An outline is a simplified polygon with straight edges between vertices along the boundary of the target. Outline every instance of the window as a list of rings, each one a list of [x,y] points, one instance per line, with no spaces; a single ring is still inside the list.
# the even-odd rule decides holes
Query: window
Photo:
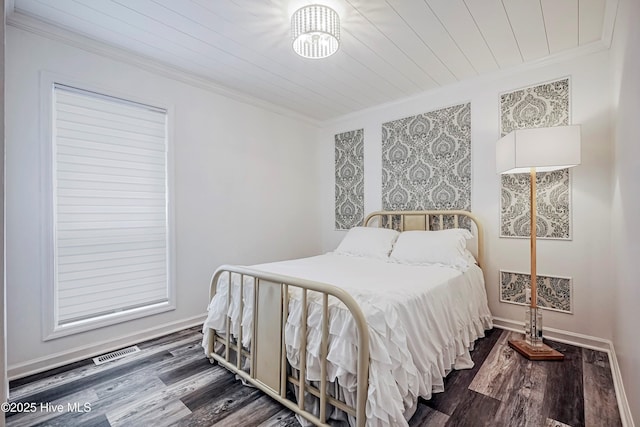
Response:
[[[53,86],[52,119],[51,175],[53,282],[52,321],[49,326],[46,339],[122,321],[174,308],[171,276],[169,219],[167,110],[57,83]]]

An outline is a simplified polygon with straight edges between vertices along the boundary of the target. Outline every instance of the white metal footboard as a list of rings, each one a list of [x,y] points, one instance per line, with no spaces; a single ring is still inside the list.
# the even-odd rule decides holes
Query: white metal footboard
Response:
[[[210,301],[215,296],[219,278],[224,274],[228,274],[229,284],[226,308],[224,334],[218,334],[212,329],[208,330],[209,337],[207,355],[212,362],[217,362],[306,419],[319,426],[327,426],[327,405],[332,405],[355,417],[357,427],[364,427],[366,422],[365,408],[368,394],[369,354],[369,334],[365,317],[355,300],[345,291],[332,285],[283,275],[267,273],[243,267],[225,265],[217,269],[212,278],[210,290]],[[356,406],[351,406],[329,395],[327,388],[327,364],[329,325],[329,296],[335,297],[347,307],[353,317],[358,339]],[[321,293],[322,297],[322,329],[320,355],[321,382],[319,388],[305,382],[306,375],[307,323],[308,312],[307,297],[309,291]],[[250,348],[242,347],[242,324],[239,329],[239,337],[231,337],[231,320],[228,314],[231,303],[233,273],[239,276],[240,292],[240,319],[244,313],[245,277],[252,277],[254,281],[253,310],[252,316],[253,324]],[[288,302],[289,288],[300,289],[302,314],[300,336],[298,378],[287,374],[287,356],[285,340],[285,330],[289,307]],[[310,393],[320,400],[318,417],[304,408],[305,393]],[[287,397],[287,384],[293,384],[297,389],[297,403]],[[221,355],[214,351],[214,343],[219,343],[224,347]],[[249,372],[243,371],[243,360],[249,364]]]

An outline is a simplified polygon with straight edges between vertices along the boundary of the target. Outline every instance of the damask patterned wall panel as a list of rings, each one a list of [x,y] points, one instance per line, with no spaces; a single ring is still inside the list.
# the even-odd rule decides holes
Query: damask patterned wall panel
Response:
[[[537,275],[537,303],[539,307],[551,310],[572,313],[572,282],[571,278],[545,276]],[[530,282],[531,278],[529,274],[525,274],[501,270],[500,275],[501,284],[500,301],[505,302],[525,305],[529,303],[526,298],[526,291],[530,286]]]
[[[501,95],[501,132],[503,136],[515,129],[546,127],[570,124],[569,109],[570,90],[568,78],[507,93]],[[537,174],[537,238],[560,239],[571,239],[571,217],[570,176],[568,168],[558,171]],[[529,192],[529,174],[524,174],[501,175],[501,237],[530,237]]]
[[[382,208],[386,210],[459,209],[471,210],[471,129],[470,104],[466,103],[382,124]]]
[[[349,229],[355,226],[361,225],[364,219],[364,130],[360,129],[335,135],[335,229]]]

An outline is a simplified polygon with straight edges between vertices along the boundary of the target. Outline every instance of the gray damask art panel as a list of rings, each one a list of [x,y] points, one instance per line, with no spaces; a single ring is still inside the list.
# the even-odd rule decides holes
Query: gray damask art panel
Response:
[[[546,127],[570,124],[569,113],[569,78],[523,89],[501,95],[501,132],[503,136],[515,129]],[[570,177],[569,169],[537,174],[537,234],[538,238],[571,239]],[[524,174],[501,175],[501,237],[530,237],[529,192],[529,174]]]
[[[466,103],[382,124],[382,207],[386,210],[462,209],[471,210],[471,135],[470,104]]]
[[[569,278],[545,276],[537,275],[537,303],[539,307],[568,313],[572,313],[572,280]],[[500,276],[501,284],[500,301],[505,302],[525,305],[529,303],[526,299],[526,291],[530,286],[530,282],[531,278],[529,274],[525,274],[500,270]]]
[[[536,231],[539,238],[547,238],[570,239],[569,203],[570,197],[569,191],[570,187],[570,179],[569,168],[556,171],[536,174],[537,190],[537,226]],[[530,176],[525,174],[502,175],[501,205],[502,209],[501,236],[508,237],[530,237],[530,219],[529,210]]]
[[[361,225],[364,218],[364,149],[363,128],[335,135],[335,229],[349,229],[355,226]]]

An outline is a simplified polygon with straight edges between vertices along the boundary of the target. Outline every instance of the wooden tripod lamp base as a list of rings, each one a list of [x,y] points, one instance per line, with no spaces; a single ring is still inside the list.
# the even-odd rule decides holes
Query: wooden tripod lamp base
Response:
[[[509,346],[528,359],[536,361],[553,360],[564,360],[564,355],[545,344],[535,347],[531,346],[524,340],[509,340],[508,342]]]

